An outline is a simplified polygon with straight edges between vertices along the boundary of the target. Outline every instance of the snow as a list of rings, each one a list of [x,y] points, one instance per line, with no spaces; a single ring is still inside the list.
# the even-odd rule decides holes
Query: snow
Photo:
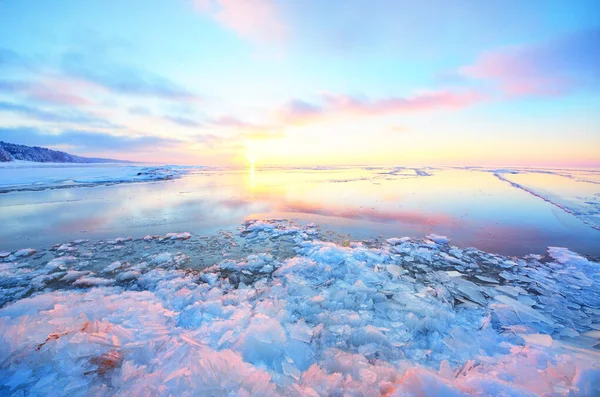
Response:
[[[432,239],[395,238],[370,246],[356,242],[341,245],[325,240],[316,226],[304,227],[280,219],[246,222],[235,237],[227,258],[202,269],[189,265],[197,251],[194,236],[160,242],[158,238],[127,240],[127,250],[112,251],[106,242],[83,242],[76,251],[42,250],[35,256],[0,260],[0,395],[107,395],[364,396],[594,396],[600,394],[600,354],[597,349],[600,324],[600,264],[563,248],[550,248],[547,255],[507,258],[470,248],[462,249]],[[87,249],[93,253],[91,260],[82,256]]]
[[[600,230],[600,173],[596,170],[581,171],[569,170],[514,170],[508,173],[501,170],[496,171],[495,175],[500,179],[509,183],[513,186],[540,198],[575,216],[594,228]]]
[[[105,163],[82,164],[76,163],[42,163],[23,161],[14,161],[12,162],[0,162],[0,192],[4,192],[24,190],[37,190],[72,187],[133,182],[143,182],[163,180],[177,178],[189,172],[189,167],[180,166],[132,165]]]

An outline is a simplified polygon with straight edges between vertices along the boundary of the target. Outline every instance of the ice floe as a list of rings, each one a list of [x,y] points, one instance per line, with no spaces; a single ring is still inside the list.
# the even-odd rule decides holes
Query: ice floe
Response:
[[[119,241],[127,248],[115,251],[105,242],[82,242],[75,251],[52,249],[13,259],[14,253],[0,258],[0,395],[64,395],[293,396],[600,396],[600,263],[562,248],[550,248],[546,255],[511,258],[448,245],[448,239],[431,236],[424,240],[401,238],[366,243],[326,241],[318,226],[299,226],[284,220],[247,221],[236,234],[224,233],[216,241],[176,232],[159,238]],[[193,266],[196,255],[221,255],[214,263]]]

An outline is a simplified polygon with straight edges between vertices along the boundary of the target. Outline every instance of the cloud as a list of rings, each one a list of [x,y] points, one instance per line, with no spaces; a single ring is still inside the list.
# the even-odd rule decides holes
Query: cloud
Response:
[[[241,37],[255,41],[262,42],[278,42],[284,39],[287,35],[288,26],[282,21],[281,11],[276,2],[272,0],[193,0],[196,9],[203,13],[207,13],[225,27],[234,31]]]
[[[5,48],[0,48],[0,68],[12,68],[24,70],[25,69],[29,69],[35,66],[35,62],[31,59],[20,54],[11,49]]]
[[[73,109],[68,109],[54,110],[50,111],[25,105],[9,102],[0,101],[0,112],[8,112],[21,115],[30,118],[46,122],[63,123],[78,123],[85,124],[90,126],[108,128],[116,128],[117,126],[108,121],[86,113]]]
[[[265,125],[248,123],[230,115],[226,115],[215,118],[209,121],[209,124],[213,126],[225,128],[232,128],[236,130],[235,139],[252,140],[257,140],[276,139],[285,136],[285,131],[281,126],[275,125]]]
[[[0,82],[0,89],[6,92],[10,90],[31,95],[35,99],[49,103],[76,105],[83,105],[89,101],[77,93],[99,88],[113,93],[144,97],[149,97],[178,102],[202,102],[200,96],[163,76],[146,70],[109,61],[107,57],[100,57],[95,53],[90,53],[90,49],[82,49],[65,53],[58,64],[43,63],[38,59],[30,59],[10,49],[0,48],[0,69],[11,68],[28,74],[27,82],[14,82],[4,81]]]
[[[91,132],[75,130],[71,130],[58,133],[52,133],[46,130],[33,127],[5,127],[0,129],[0,140],[8,142],[33,146],[44,146],[67,145],[81,151],[90,152],[95,152],[104,150],[119,151],[129,151],[150,148],[162,147],[181,143],[182,141],[174,139],[163,138],[154,136],[137,136],[115,135],[99,132]]]
[[[7,93],[17,93],[25,90],[30,86],[29,83],[21,81],[0,80],[0,92]]]
[[[159,114],[154,112],[147,107],[139,106],[135,106],[128,109],[127,110],[129,114],[140,117],[153,119],[153,121],[166,121],[184,127],[195,128],[201,127],[205,124],[201,122],[189,117],[183,116],[179,114]]]
[[[84,54],[76,52],[70,52],[63,56],[61,67],[62,72],[69,78],[83,80],[114,92],[128,95],[154,97],[168,100],[196,102],[201,100],[197,95],[164,77],[151,72],[131,67],[103,62],[90,63]]]
[[[221,116],[214,119],[209,122],[213,125],[221,127],[252,127],[253,125],[240,120],[238,118],[231,116]]]
[[[200,127],[202,124],[197,121],[190,118],[179,116],[175,116],[168,115],[164,116],[165,119],[183,127],[189,127],[193,128]]]
[[[59,105],[77,106],[79,107],[93,104],[93,101],[79,95],[63,84],[57,84],[47,85],[41,84],[30,88],[27,92],[27,95],[32,99],[41,102]]]
[[[148,116],[152,115],[152,114],[151,110],[146,107],[140,106],[134,106],[130,108],[129,107],[128,111],[130,114],[138,116]]]
[[[473,64],[460,68],[457,73],[464,77],[492,82],[502,93],[511,96],[555,96],[588,86],[597,85],[600,80],[600,51],[598,47],[600,40],[600,29],[593,29],[574,33],[541,43],[506,47],[482,54]]]
[[[81,86],[75,86],[64,81],[54,79],[43,82],[21,81],[0,80],[0,92],[23,95],[26,99],[33,101],[56,105],[81,106],[92,105],[92,101],[77,93],[83,91]]]
[[[287,103],[284,108],[283,113],[287,116],[293,119],[301,119],[313,117],[318,115],[324,112],[324,109],[317,105],[311,104],[302,100],[295,99]]]
[[[420,111],[429,111],[441,109],[455,109],[467,107],[485,99],[485,95],[480,92],[471,90],[441,90],[425,92],[407,97],[392,97],[374,100],[344,95],[326,95],[322,97],[320,104],[314,104],[299,100],[294,100],[288,103],[280,112],[280,117],[285,123],[300,124],[317,119],[339,114],[371,116]]]
[[[256,128],[251,128],[238,134],[238,137],[242,139],[253,140],[263,140],[276,139],[283,138],[286,134],[283,128],[275,127],[254,127]]]

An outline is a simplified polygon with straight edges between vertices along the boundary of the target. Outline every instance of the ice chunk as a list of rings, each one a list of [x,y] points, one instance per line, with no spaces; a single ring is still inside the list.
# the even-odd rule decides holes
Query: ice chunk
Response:
[[[460,277],[453,277],[451,283],[451,287],[455,290],[457,294],[466,298],[475,303],[477,303],[482,306],[486,306],[486,300],[481,291],[481,288],[474,283],[467,280],[465,280]]]
[[[505,308],[514,312],[519,320],[526,323],[533,322],[542,322],[553,326],[553,322],[548,318],[534,309],[509,297],[505,295],[498,295],[494,298],[505,305],[505,307],[497,306],[492,307],[496,313],[500,314]]]
[[[540,334],[521,334],[520,336],[529,344],[534,344],[548,347],[552,345],[553,340],[551,336],[550,335]]]
[[[129,270],[131,271],[126,271],[118,274],[116,278],[117,281],[127,281],[136,279],[140,276],[140,272],[133,270]]]
[[[61,280],[66,281],[74,281],[81,277],[86,275],[90,273],[89,271],[85,271],[69,270],[61,279]]]
[[[153,258],[151,262],[154,264],[159,265],[163,265],[168,264],[173,262],[174,258],[173,254],[172,254],[168,252],[164,252],[157,255]]]
[[[180,233],[168,233],[165,235],[165,239],[174,240],[186,240],[190,238],[191,238],[191,234],[187,232],[184,232]]]
[[[123,266],[123,263],[119,261],[115,261],[108,265],[105,270],[111,272],[116,270]]]
[[[486,276],[480,275],[475,275],[475,277],[482,281],[495,284],[498,284],[499,282],[497,279]]]
[[[45,268],[50,270],[61,269],[65,269],[67,265],[68,265],[72,264],[77,261],[77,258],[73,256],[61,256],[63,257],[58,257],[53,259],[46,264]]]
[[[38,252],[34,249],[30,248],[26,248],[24,249],[18,250],[8,257],[8,259],[13,261],[18,259],[21,258],[30,256]]]
[[[433,233],[426,236],[429,239],[439,244],[447,244],[449,241],[449,239],[445,236],[434,234]]]
[[[111,280],[99,277],[87,276],[83,276],[76,280],[73,284],[73,285],[86,287],[99,286],[109,285],[115,282],[113,281],[115,280]]]

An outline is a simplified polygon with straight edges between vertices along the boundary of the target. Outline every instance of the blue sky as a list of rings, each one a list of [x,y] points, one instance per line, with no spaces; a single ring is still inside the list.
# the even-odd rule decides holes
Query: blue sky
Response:
[[[143,160],[203,164],[231,164],[251,161],[261,164],[455,164],[600,166],[600,49],[600,6],[597,1],[371,1],[184,0],[78,1],[32,1],[0,0],[0,139],[18,143],[43,145],[79,154]]]

